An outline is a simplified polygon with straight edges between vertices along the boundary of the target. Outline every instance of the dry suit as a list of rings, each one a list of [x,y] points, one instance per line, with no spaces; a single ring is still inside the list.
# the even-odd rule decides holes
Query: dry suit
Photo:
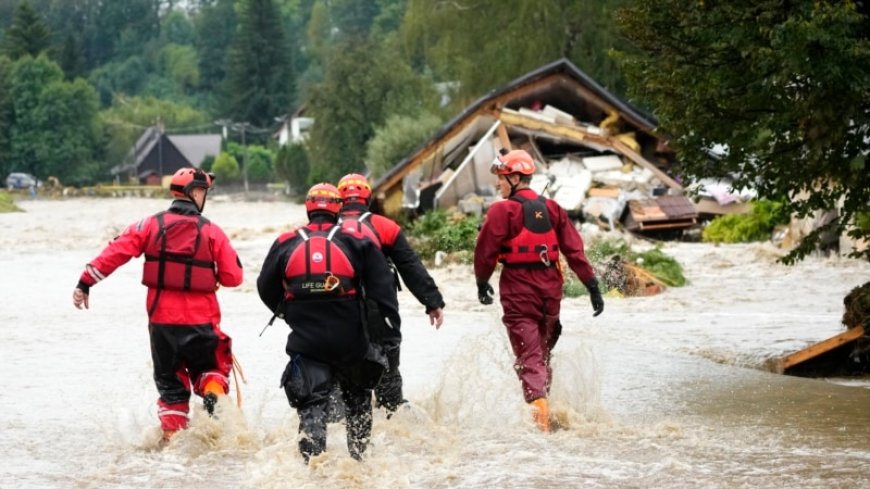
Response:
[[[99,256],[87,264],[78,285],[85,292],[134,257],[145,255],[142,283],[148,287],[146,303],[155,384],[159,393],[158,413],[163,431],[174,431],[187,427],[191,390],[201,396],[208,381],[217,382],[227,393],[232,362],[231,338],[220,329],[221,313],[215,292],[219,285],[231,287],[239,285],[244,277],[241,262],[222,229],[202,216],[192,201],[175,200],[167,211],[143,219],[129,226],[104,249]]]
[[[399,328],[398,307],[394,285],[385,259],[373,242],[359,234],[346,231],[335,225],[336,215],[324,213],[312,213],[311,224],[280,236],[272,246],[264,261],[257,283],[260,296],[266,306],[285,320],[291,329],[287,339],[286,352],[290,359],[280,380],[291,406],[297,409],[300,419],[300,430],[304,435],[299,444],[300,451],[306,459],[323,451],[326,445],[328,397],[334,385],[338,384],[345,404],[348,449],[353,458],[360,458],[370,437],[372,420],[371,392],[387,367],[387,361],[379,348],[368,341],[364,327],[366,297],[372,298],[390,325]]]
[[[427,314],[446,305],[435,282],[423,265],[418,255],[409,244],[400,227],[396,222],[384,216],[371,213],[366,205],[360,202],[348,202],[341,208],[340,215],[343,228],[360,233],[376,242],[381,251],[420,304],[424,306]],[[399,369],[400,359],[401,332],[399,328],[388,326],[379,310],[376,302],[369,296],[368,304],[367,326],[371,341],[382,346],[389,362],[389,368],[375,390],[376,404],[393,412],[404,400],[401,374]],[[399,277],[395,277],[395,288],[400,289]]]
[[[550,354],[558,339],[561,329],[559,315],[562,296],[563,277],[559,264],[559,253],[564,255],[569,266],[583,283],[588,285],[595,282],[594,270],[586,258],[582,239],[565,211],[554,200],[541,198],[532,189],[519,189],[511,198],[494,203],[488,210],[476,243],[474,262],[475,275],[478,282],[488,282],[498,262],[503,264],[499,284],[499,295],[504,314],[502,318],[515,356],[515,369],[521,382],[526,403],[547,396],[551,381]],[[531,233],[529,227],[540,226],[540,233]]]

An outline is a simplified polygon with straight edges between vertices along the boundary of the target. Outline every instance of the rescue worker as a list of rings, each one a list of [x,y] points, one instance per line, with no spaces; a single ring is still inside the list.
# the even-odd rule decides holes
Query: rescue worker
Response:
[[[159,395],[157,403],[164,441],[168,441],[177,431],[187,427],[191,391],[203,398],[206,409],[211,416],[218,398],[228,392],[230,371],[232,364],[231,338],[220,329],[221,314],[215,291],[221,286],[234,287],[242,282],[243,272],[241,263],[224,230],[201,215],[214,177],[197,168],[181,168],[171,178],[170,193],[175,199],[167,210],[145,218],[129,226],[105,248],[99,256],[87,264],[73,293],[73,303],[78,309],[89,308],[89,289],[134,257],[145,255],[142,283],[148,288],[146,301],[154,379]]]
[[[342,196],[343,204],[339,215],[343,228],[361,233],[374,241],[417,300],[423,305],[432,325],[437,329],[443,324],[443,309],[445,304],[437,286],[410,245],[396,222],[384,216],[371,213],[369,207],[372,191],[367,178],[358,174],[349,174],[340,179],[337,187]],[[389,417],[402,404],[406,402],[403,395],[401,374],[399,370],[400,358],[401,330],[397,327],[389,327],[370,296],[368,302],[367,329],[370,340],[382,347],[389,363],[389,368],[374,391],[377,406],[385,408]],[[395,287],[400,290],[400,280],[395,276]]]
[[[330,392],[337,383],[345,406],[348,452],[359,461],[366,449],[372,426],[372,391],[388,365],[381,349],[369,342],[364,331],[365,301],[367,297],[374,300],[390,326],[399,328],[398,304],[392,279],[385,259],[372,241],[357,233],[348,232],[337,225],[342,196],[333,185],[322,183],[310,188],[305,202],[310,224],[279,236],[265,258],[257,284],[260,297],[269,309],[284,319],[291,329],[285,346],[289,359],[281,380],[290,405],[297,410],[300,420],[299,431],[303,434],[298,447],[306,462],[325,450],[327,437],[327,409]]]
[[[528,187],[536,165],[525,150],[513,150],[496,158],[490,171],[498,176],[498,189],[504,200],[495,203],[489,208],[475,245],[474,265],[479,301],[485,305],[492,304],[494,291],[488,282],[498,262],[503,264],[499,284],[500,300],[504,314],[502,318],[516,359],[514,367],[521,382],[525,401],[531,405],[536,426],[542,431],[549,432],[549,408],[547,399],[552,377],[550,357],[562,329],[559,318],[563,279],[559,257],[560,251],[565,257],[568,265],[588,289],[595,317],[603,311],[604,304],[593,269],[585,256],[582,239],[564,210],[555,201],[541,197]]]

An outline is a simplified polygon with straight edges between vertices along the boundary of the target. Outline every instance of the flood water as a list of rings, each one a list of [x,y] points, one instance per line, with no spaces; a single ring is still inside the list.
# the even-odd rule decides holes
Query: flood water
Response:
[[[478,305],[470,266],[432,269],[447,302],[445,325],[436,333],[408,291],[400,293],[405,338],[402,359],[406,396],[413,406],[389,420],[377,412],[367,460],[361,465],[347,456],[342,425],[331,425],[327,453],[306,467],[296,449],[298,421],[278,384],[286,359],[283,350],[287,327],[278,322],[259,336],[270,315],[256,295],[255,279],[261,262],[277,233],[305,220],[303,207],[289,204],[210,201],[205,214],[225,229],[239,252],[248,274],[242,287],[219,291],[224,314],[223,329],[231,335],[248,383],[241,385],[242,407],[221,403],[216,421],[197,409],[190,428],[161,450],[158,429],[139,261],[132,262],[92,289],[90,311],[73,309],[71,293],[83,266],[124,226],[166,206],[166,201],[143,199],[22,201],[26,213],[0,214],[0,267],[4,280],[0,308],[3,385],[0,395],[0,488],[258,487],[490,487],[695,488],[870,487],[870,390],[865,382],[787,377],[764,370],[769,361],[841,332],[842,297],[870,277],[870,265],[854,260],[812,257],[791,268],[775,263],[778,251],[766,245],[665,244],[665,251],[683,263],[691,285],[651,297],[623,299],[606,296],[605,314],[593,319],[587,297],[563,302],[564,333],[555,350],[552,407],[561,428],[548,436],[536,432],[522,401],[498,307]]]

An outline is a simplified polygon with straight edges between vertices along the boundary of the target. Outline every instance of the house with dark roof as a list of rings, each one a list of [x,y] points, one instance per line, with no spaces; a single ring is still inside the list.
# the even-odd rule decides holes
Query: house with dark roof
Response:
[[[612,176],[618,181],[636,177],[651,186],[661,186],[660,193],[682,194],[682,185],[668,173],[675,161],[675,153],[668,147],[667,140],[655,132],[657,121],[653,116],[608,91],[567,59],[561,59],[524,75],[478,99],[373,183],[374,208],[382,213],[395,216],[410,210],[417,212],[454,206],[468,195],[494,195],[495,177],[489,173],[491,162],[501,149],[526,149],[543,167],[554,161],[585,162],[584,171],[628,171],[628,177]],[[594,166],[611,165],[603,169]]]
[[[119,178],[136,179],[142,184],[160,184],[164,177],[174,174],[178,169],[185,167],[199,167],[207,157],[215,157],[220,153],[222,137],[218,134],[168,135],[158,126],[153,126],[146,129],[130,149],[123,163],[111,169],[112,174]]]

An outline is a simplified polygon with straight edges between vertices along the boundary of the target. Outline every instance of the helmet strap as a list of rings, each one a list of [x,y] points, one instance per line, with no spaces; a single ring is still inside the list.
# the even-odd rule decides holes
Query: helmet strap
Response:
[[[198,204],[192,193],[194,187],[189,187],[185,192],[185,196],[192,202],[193,202],[199,213],[201,214],[204,210],[207,198],[207,192],[203,194],[202,205]]]
[[[510,192],[509,197],[513,197],[517,190],[517,187],[521,184],[521,179],[518,179],[516,184],[512,183],[510,179],[511,175],[512,176],[517,174],[509,174],[505,176],[505,177],[510,187]]]

